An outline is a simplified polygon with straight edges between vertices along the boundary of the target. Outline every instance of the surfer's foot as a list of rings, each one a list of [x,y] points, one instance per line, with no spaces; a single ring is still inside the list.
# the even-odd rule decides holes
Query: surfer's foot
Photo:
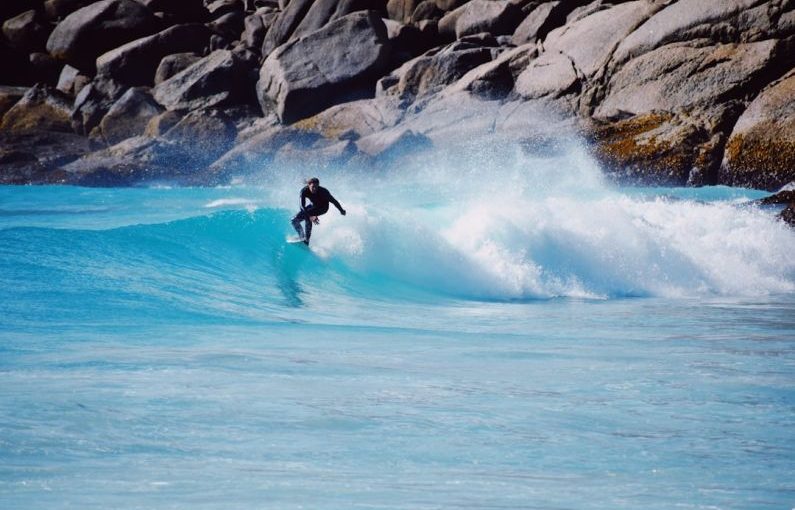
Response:
[[[302,238],[302,242],[306,245],[308,246],[309,244],[309,240],[304,238],[303,240]]]

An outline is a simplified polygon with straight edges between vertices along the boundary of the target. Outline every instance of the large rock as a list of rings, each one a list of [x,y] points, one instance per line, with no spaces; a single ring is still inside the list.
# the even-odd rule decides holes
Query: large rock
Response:
[[[484,99],[503,99],[510,94],[518,92],[518,80],[522,75],[524,71],[537,55],[536,45],[532,43],[527,43],[499,54],[494,60],[476,67],[468,72],[452,85],[446,88],[442,94],[455,94],[464,91]]]
[[[412,15],[416,8],[420,4],[421,0],[389,0],[386,6],[388,18],[403,23],[410,21]]]
[[[39,51],[44,50],[47,40],[52,29],[40,19],[39,13],[35,10],[30,10],[6,21],[2,25],[2,32],[6,39],[12,47],[30,52]]]
[[[273,103],[281,120],[288,123],[310,116],[336,103],[362,98],[373,94],[376,80],[385,68],[389,58],[389,47],[385,25],[375,10],[354,13],[334,21],[318,31],[280,47],[267,58],[260,72],[260,80],[257,86],[261,105],[266,112]]]
[[[384,21],[391,47],[391,60],[389,68],[396,68],[411,59],[420,55],[429,50],[438,44],[435,35],[429,32],[435,32],[435,28],[431,29],[435,22],[420,22],[426,30],[422,30],[416,26],[409,24],[403,24],[393,20],[388,19],[384,19]]]
[[[356,154],[357,150],[355,143],[349,140],[331,141],[320,139],[310,146],[303,143],[290,142],[278,148],[273,158],[274,165],[283,167],[285,166],[300,167],[307,173],[312,174],[331,167],[338,167],[345,164]]]
[[[470,44],[457,42],[438,50],[433,50],[406,63],[382,81],[382,88],[387,90],[388,94],[397,96],[408,101],[437,92],[460,78],[469,71],[492,60],[494,55],[491,49]],[[390,80],[395,83],[393,87],[386,89],[386,84]]]
[[[441,10],[446,12],[455,10],[456,9],[464,4],[470,0],[435,0],[436,6]]]
[[[250,99],[253,89],[248,67],[229,50],[218,50],[153,88],[155,100],[170,110],[190,110],[246,102]]]
[[[71,132],[34,130],[21,133],[11,133],[0,129],[0,184],[69,183],[68,174],[59,170],[60,166],[70,163],[90,151],[90,145],[87,139]]]
[[[718,126],[711,126],[701,118],[662,112],[652,112],[624,120],[596,126],[592,130],[591,136],[594,143],[594,154],[611,177],[622,183],[665,185],[672,186],[714,184],[723,139],[719,133],[713,134]],[[706,116],[707,120],[721,116],[719,111]]]
[[[40,0],[8,0],[6,1],[0,2],[0,24],[4,21],[12,18],[26,11],[36,9],[40,7]]]
[[[485,32],[494,35],[509,35],[513,33],[522,19],[521,9],[518,5],[510,0],[472,0],[459,8],[455,23],[455,32],[458,39],[470,35]]]
[[[514,88],[515,92],[525,99],[535,99],[547,96],[558,97],[571,91],[580,83],[574,63],[567,55],[560,53],[544,53],[530,64],[518,77]]]
[[[184,116],[177,124],[166,132],[163,138],[178,145],[185,154],[186,160],[196,167],[205,166],[215,160],[230,149],[234,142],[237,132],[233,121],[222,111],[214,109],[193,111]]]
[[[28,87],[4,86],[0,85],[0,120],[2,120],[3,115],[28,92]]]
[[[314,133],[309,133],[291,126],[273,125],[268,125],[236,145],[220,158],[211,164],[209,168],[210,182],[222,182],[234,175],[243,175],[260,171],[272,162],[279,149],[289,144],[293,146],[310,146],[318,140],[318,135]]]
[[[97,58],[96,64],[98,74],[106,75],[122,83],[130,85],[153,85],[156,71],[162,59],[169,54],[190,52],[199,53],[208,46],[211,33],[208,28],[200,24],[187,24],[174,26],[156,34],[127,43],[104,54]]]
[[[175,111],[170,111],[166,110],[150,119],[144,132],[144,136],[152,138],[161,137],[177,124],[186,114],[185,112]]]
[[[463,14],[463,10],[459,8],[448,12],[437,22],[437,31],[440,38],[446,42],[452,41],[456,39],[456,24],[459,17]]]
[[[216,0],[205,2],[207,9],[212,17],[216,17],[225,15],[231,12],[241,12],[245,11],[245,3],[241,0]]]
[[[597,12],[571,24],[556,29],[549,33],[544,43],[545,52],[565,54],[573,63],[578,72],[587,78],[592,77],[606,65],[617,45],[639,25],[660,8],[660,3],[649,0],[638,0],[617,5],[609,9]]]
[[[720,174],[720,182],[724,184],[774,190],[795,179],[795,73],[790,73],[787,77],[765,89],[754,99],[736,123],[727,144]]]
[[[81,74],[79,70],[66,64],[62,69],[57,82],[56,88],[67,95],[76,96],[91,80],[91,78],[85,75]]]
[[[355,101],[334,106],[323,111],[312,117],[305,119],[294,124],[296,128],[311,132],[315,132],[328,139],[348,139],[355,140],[396,125],[404,114],[399,101],[391,96]]]
[[[357,11],[378,9],[378,3],[382,8],[385,1],[361,0],[315,0],[315,1],[295,30],[292,35],[293,38],[301,37],[324,27],[327,23]]]
[[[433,142],[435,146],[445,149],[466,145],[471,139],[481,138],[486,134],[491,133],[498,118],[501,102],[497,101],[484,101],[467,91],[460,91],[456,93],[436,95],[420,109],[412,106],[408,110],[400,123],[389,130],[398,133],[410,130],[414,133],[423,135]]]
[[[113,145],[125,139],[134,137],[143,134],[150,119],[163,111],[162,107],[156,102],[144,87],[131,88],[120,97],[103,118],[99,124],[102,136],[107,144]]]
[[[790,226],[795,228],[795,201],[793,201],[779,214],[779,218]]]
[[[57,20],[62,19],[81,8],[82,8],[96,1],[97,0],[46,0],[44,3],[44,13],[49,20]]]
[[[778,41],[769,40],[764,42],[699,47],[684,43],[677,43],[665,46],[631,60],[610,78],[608,87],[610,92],[594,114],[598,117],[613,117],[621,113],[637,114],[663,110],[668,111],[701,105],[707,106],[743,96],[757,87],[760,80],[764,81],[768,72],[776,68],[780,58],[786,58]]]
[[[551,29],[556,27],[565,22],[565,16],[562,11],[561,7],[565,2],[558,0],[544,3],[532,10],[517,27],[512,36],[512,40],[513,44],[518,45],[535,42],[539,39],[543,39]]]
[[[202,23],[207,21],[209,16],[208,10],[204,5],[203,0],[135,0],[148,8],[153,12],[165,14],[170,21],[177,24],[192,23]]]
[[[500,105],[499,109],[493,114],[495,118],[493,130],[497,144],[510,144],[521,147],[524,153],[540,156],[559,154],[573,142],[579,146],[581,139],[581,127],[570,106],[559,100],[555,101],[544,98],[535,100],[522,100],[508,101]]]
[[[244,20],[244,30],[241,38],[247,48],[255,50],[260,53],[265,36],[268,30],[279,14],[270,12],[263,14],[254,14],[247,16]]]
[[[126,88],[111,79],[97,78],[82,88],[75,99],[71,114],[73,130],[79,134],[89,135],[117,100],[125,92]]]
[[[279,46],[288,41],[293,32],[300,23],[312,5],[314,0],[292,0],[273,22],[265,37],[261,51],[262,56],[266,57],[275,49]]]
[[[158,85],[186,69],[203,58],[192,52],[185,53],[177,53],[163,57],[160,62],[155,73],[154,84]]]
[[[235,11],[222,15],[206,25],[213,32],[231,41],[239,39],[244,29],[245,16],[243,12]]]
[[[68,132],[72,131],[70,119],[71,105],[69,99],[61,92],[46,86],[38,85],[29,89],[19,101],[5,113],[0,124],[0,131],[18,132],[41,131],[55,131]]]
[[[357,141],[356,145],[359,152],[384,163],[389,163],[410,153],[414,154],[432,148],[433,144],[429,138],[421,133],[415,132],[410,129],[399,127],[371,134]]]
[[[624,62],[630,58],[638,56],[670,43],[701,38],[710,38],[716,41],[725,41],[726,37],[737,39],[740,31],[750,20],[748,15],[752,8],[765,4],[764,9],[774,9],[775,2],[764,0],[723,0],[719,1],[687,0],[679,0],[654,15],[623,40],[615,52],[614,59],[618,62]]]
[[[170,184],[187,184],[183,177],[192,170],[184,165],[184,155],[177,150],[171,153],[169,144],[140,137],[136,137],[122,142],[105,150],[87,154],[61,167],[64,181],[82,186],[101,187],[111,187],[130,186],[156,182],[166,182]],[[149,158],[150,154],[157,154],[156,161]]]
[[[63,167],[70,181],[83,185],[96,186],[118,186],[138,184],[150,181],[166,181],[178,184],[206,184],[205,175],[209,163],[231,147],[235,136],[234,123],[222,112],[214,110],[200,110],[188,113],[161,137],[153,138],[142,136],[129,138],[106,149],[89,154]]]
[[[607,9],[612,7],[614,3],[613,0],[592,0],[591,2],[584,5],[580,5],[572,9],[566,16],[565,23],[567,24],[576,22],[599,11]]]
[[[785,12],[780,15],[776,24],[776,30],[778,34],[782,37],[787,37],[795,34],[795,10],[792,10]]]
[[[58,24],[47,41],[47,49],[50,54],[89,74],[94,71],[96,58],[106,52],[130,41],[153,34],[161,28],[161,23],[148,8],[132,0],[102,0],[75,11]]]
[[[757,204],[762,206],[773,205],[785,205],[790,203],[795,202],[795,189],[785,189],[756,201]]]
[[[573,133],[570,118],[559,116],[552,105],[543,104],[539,101],[502,101],[484,100],[466,90],[434,95],[421,109],[410,107],[399,124],[357,141],[363,151],[379,154],[375,149],[382,147],[386,152],[378,161],[385,161],[399,168],[406,164],[416,163],[426,166],[422,154],[432,143],[442,157],[460,161],[475,157],[490,166],[495,162],[484,153],[504,154],[511,153],[518,145],[528,151],[538,151],[539,140],[543,139],[546,148],[555,145],[548,140],[565,137]],[[394,151],[390,148],[389,140],[396,142]]]
[[[417,6],[411,16],[411,23],[417,23],[424,20],[439,20],[445,13],[436,4],[435,0],[424,0],[419,4]]]

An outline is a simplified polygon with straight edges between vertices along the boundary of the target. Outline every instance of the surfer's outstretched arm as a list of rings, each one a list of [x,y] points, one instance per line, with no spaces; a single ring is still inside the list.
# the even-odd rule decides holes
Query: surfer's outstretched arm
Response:
[[[329,202],[333,204],[339,211],[342,216],[346,215],[346,211],[342,207],[338,201],[329,193]]]

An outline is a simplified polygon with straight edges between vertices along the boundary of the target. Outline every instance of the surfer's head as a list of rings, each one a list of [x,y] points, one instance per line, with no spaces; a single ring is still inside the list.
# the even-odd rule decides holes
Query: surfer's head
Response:
[[[306,182],[310,190],[313,194],[319,185],[319,179],[316,177],[311,177],[306,180]]]

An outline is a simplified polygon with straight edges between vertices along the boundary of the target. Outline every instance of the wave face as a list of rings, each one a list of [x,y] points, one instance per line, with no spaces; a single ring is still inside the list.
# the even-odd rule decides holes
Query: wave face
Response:
[[[584,151],[574,144],[539,157],[496,148],[440,155],[434,161],[407,167],[398,175],[321,172],[321,180],[349,210],[345,218],[332,209],[315,229],[311,249],[285,243],[303,175],[290,168],[263,177],[263,186],[210,189],[174,189],[88,190],[73,188],[6,189],[0,216],[3,284],[28,290],[27,296],[56,301],[71,314],[74,295],[91,298],[87,309],[116,307],[119,314],[148,309],[197,316],[230,312],[243,316],[283,313],[291,307],[316,305],[321,310],[331,294],[336,302],[459,300],[502,301],[550,299],[560,297],[606,299],[637,296],[678,297],[770,295],[795,291],[795,234],[775,218],[775,210],[763,210],[748,203],[760,193],[729,188],[630,190],[609,186]]]

